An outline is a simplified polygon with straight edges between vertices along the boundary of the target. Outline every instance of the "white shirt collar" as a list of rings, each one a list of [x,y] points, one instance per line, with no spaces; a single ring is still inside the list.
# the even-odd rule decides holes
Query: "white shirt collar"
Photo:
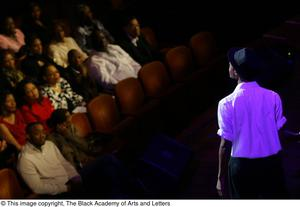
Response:
[[[237,90],[248,88],[255,87],[259,87],[259,85],[256,81],[252,81],[250,82],[242,82],[237,85],[234,91],[239,91]]]

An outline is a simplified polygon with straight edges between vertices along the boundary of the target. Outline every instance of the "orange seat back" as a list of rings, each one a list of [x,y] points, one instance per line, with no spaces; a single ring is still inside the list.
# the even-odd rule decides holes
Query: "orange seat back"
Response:
[[[4,199],[23,198],[24,196],[24,192],[22,188],[21,187],[16,175],[15,171],[12,171],[14,170],[7,168],[5,168],[0,170],[0,199]]]
[[[84,138],[88,137],[92,132],[92,128],[87,115],[86,113],[74,113],[76,114],[72,114],[71,119],[72,124],[75,126],[77,134],[79,137]]]
[[[216,52],[216,44],[215,39],[212,34],[213,33],[207,32],[199,32],[191,37],[190,40],[190,48],[191,48],[196,61],[198,65],[202,67],[206,65]]]
[[[113,129],[113,127],[117,125],[120,121],[120,116],[115,100],[113,96],[108,94],[102,94],[94,98],[88,103],[87,108],[88,114],[90,118],[93,127],[96,131],[104,133],[110,133]]]
[[[147,96],[152,97],[159,97],[162,93],[162,92],[167,90],[170,85],[170,79],[164,64],[159,61],[154,61],[144,65],[140,70],[138,76],[142,83],[145,92]]]
[[[171,49],[167,52],[165,59],[165,61],[170,71],[173,80],[177,81],[182,80],[185,76],[193,67],[193,61],[192,54],[189,48],[185,46],[181,45],[183,46],[178,46]]]
[[[142,86],[138,79],[130,77],[119,82],[118,83],[115,88],[115,90],[116,96],[120,105],[121,110],[122,114],[127,115],[133,115],[138,109],[142,107],[145,98]]]

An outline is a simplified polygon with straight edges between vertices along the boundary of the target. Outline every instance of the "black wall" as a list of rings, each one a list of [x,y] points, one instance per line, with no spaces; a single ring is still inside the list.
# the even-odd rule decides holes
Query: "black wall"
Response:
[[[178,43],[186,42],[191,35],[199,31],[208,30],[215,33],[221,45],[226,46],[238,44],[252,40],[260,37],[262,33],[267,31],[289,18],[300,12],[295,2],[291,0],[266,2],[262,0],[242,1],[224,1],[210,0],[206,1],[192,0],[124,0],[128,8],[135,12],[140,19],[143,25],[147,25],[154,28],[160,40]],[[89,3],[97,16],[109,27],[113,24],[113,11],[109,0],[42,0],[38,0],[41,4],[49,17],[68,18],[72,20],[74,16],[73,10],[76,3],[83,2]],[[15,16],[22,16],[25,12],[26,6],[30,0],[10,0],[5,3],[6,6],[1,6],[0,11],[1,16],[8,14]]]

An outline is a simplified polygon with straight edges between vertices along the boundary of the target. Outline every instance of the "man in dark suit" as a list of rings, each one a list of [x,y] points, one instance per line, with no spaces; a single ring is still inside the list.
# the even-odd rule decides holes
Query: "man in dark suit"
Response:
[[[157,60],[159,55],[156,51],[154,51],[146,40],[141,33],[140,26],[138,19],[134,16],[127,15],[127,16],[123,18],[124,21],[122,25],[123,35],[123,36],[118,43],[132,58],[142,65],[143,65],[154,60]]]

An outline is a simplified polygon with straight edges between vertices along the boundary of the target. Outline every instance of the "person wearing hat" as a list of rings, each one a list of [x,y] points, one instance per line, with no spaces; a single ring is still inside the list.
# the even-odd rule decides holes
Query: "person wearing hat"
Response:
[[[229,74],[230,78],[237,80],[238,84],[233,92],[221,100],[218,105],[218,122],[219,128],[217,133],[221,138],[219,150],[219,166],[217,183],[216,187],[219,195],[222,196],[225,173],[224,167],[227,163],[226,154],[226,150],[231,147],[231,153],[228,165],[228,173],[229,193],[231,198],[278,198],[285,197],[285,192],[283,175],[283,171],[281,163],[281,146],[278,131],[282,128],[286,121],[282,111],[282,105],[280,97],[276,92],[263,88],[255,81],[263,61],[260,60],[253,49],[247,48],[232,48],[228,51],[229,69]]]

